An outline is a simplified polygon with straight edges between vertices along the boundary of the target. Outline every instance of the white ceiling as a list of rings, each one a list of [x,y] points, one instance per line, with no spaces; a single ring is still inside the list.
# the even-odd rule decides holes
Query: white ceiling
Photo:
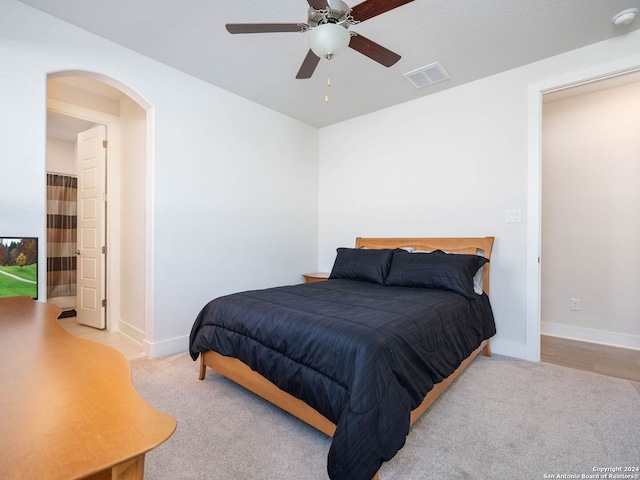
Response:
[[[196,0],[20,0],[24,3],[222,88],[316,127],[322,127],[420,97],[632,31],[640,27],[640,19],[627,26],[615,27],[610,18],[623,9],[640,6],[640,0],[416,0],[350,28],[400,55],[402,59],[389,69],[350,49],[328,62],[323,59],[310,80],[296,80],[295,76],[309,48],[306,33],[279,33],[230,35],[225,28],[225,23],[281,22],[306,23],[308,5],[305,0],[272,0],[261,2],[245,0],[210,1]],[[402,74],[437,61],[452,75],[450,80],[416,90]],[[325,86],[328,74],[331,78],[331,87]],[[325,103],[326,92],[331,100]]]

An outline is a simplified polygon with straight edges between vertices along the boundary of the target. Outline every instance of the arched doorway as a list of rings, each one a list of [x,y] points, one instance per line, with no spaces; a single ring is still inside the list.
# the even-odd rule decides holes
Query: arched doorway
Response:
[[[64,151],[65,142],[71,142],[74,135],[89,126],[102,125],[106,127],[107,145],[104,193],[100,199],[103,203],[100,208],[104,208],[104,271],[102,288],[104,304],[105,325],[108,330],[122,332],[143,346],[151,327],[148,322],[151,317],[146,305],[151,305],[150,277],[151,225],[149,189],[150,180],[149,165],[150,105],[140,95],[113,79],[92,72],[66,71],[49,74],[47,81],[47,169],[57,173],[73,173],[76,162],[75,158],[64,167],[59,158],[52,158]]]

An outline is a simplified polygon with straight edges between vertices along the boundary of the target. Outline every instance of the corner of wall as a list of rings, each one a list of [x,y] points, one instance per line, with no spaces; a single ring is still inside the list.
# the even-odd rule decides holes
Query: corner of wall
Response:
[[[146,339],[142,341],[143,349],[143,353],[150,358],[156,358],[188,351],[188,346],[189,336],[181,336],[159,342],[151,342]]]

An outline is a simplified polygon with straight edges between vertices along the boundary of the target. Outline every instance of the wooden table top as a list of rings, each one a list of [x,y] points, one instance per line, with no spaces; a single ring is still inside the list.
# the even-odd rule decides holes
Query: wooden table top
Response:
[[[171,436],[176,426],[175,418],[150,406],[133,388],[129,363],[121,353],[106,345],[72,336],[56,320],[61,310],[53,305],[34,301],[27,297],[0,298],[0,433],[0,478],[22,479],[51,478],[69,479],[85,477],[141,455],[159,445]]]

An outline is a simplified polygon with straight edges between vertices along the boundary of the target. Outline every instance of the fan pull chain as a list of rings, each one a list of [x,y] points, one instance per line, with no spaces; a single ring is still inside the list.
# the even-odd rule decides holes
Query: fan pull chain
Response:
[[[329,88],[331,85],[331,58],[329,57],[328,56],[326,64],[326,68],[327,84],[326,82],[327,90],[325,96],[325,103],[329,103]]]
[[[328,103],[329,101],[329,96],[328,91],[325,95],[325,103]],[[329,76],[327,79],[327,87],[330,87],[331,85],[331,80]]]

